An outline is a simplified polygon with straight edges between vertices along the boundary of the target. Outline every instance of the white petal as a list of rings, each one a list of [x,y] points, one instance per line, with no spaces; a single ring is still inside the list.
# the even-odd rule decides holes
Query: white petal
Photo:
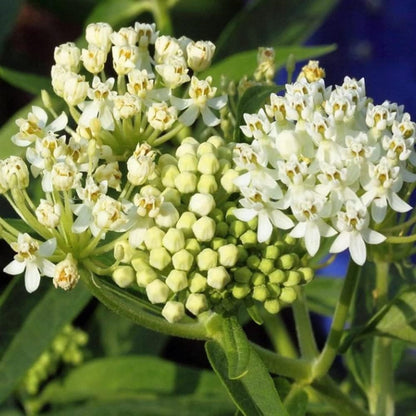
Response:
[[[179,120],[179,121],[183,123],[184,125],[189,126],[193,124],[197,118],[199,114],[199,109],[196,105],[191,105],[185,112],[180,115]]]
[[[305,236],[306,228],[306,224],[305,222],[301,222],[297,224],[296,224],[294,228],[291,231],[289,235],[295,238],[301,238]]]
[[[362,235],[364,239],[364,241],[370,244],[379,244],[386,240],[386,237],[382,234],[376,231],[369,229],[367,229],[362,231]]]
[[[140,245],[144,240],[146,228],[138,228],[131,230],[129,233],[129,244],[134,248],[136,248],[140,246]]]
[[[320,235],[319,228],[317,224],[309,220],[306,224],[305,235],[304,237],[305,241],[305,245],[308,252],[311,256],[315,255],[319,248],[320,244]]]
[[[220,119],[216,117],[212,111],[207,107],[203,107],[202,109],[201,107],[201,112],[204,123],[208,126],[212,127],[217,125],[220,123]]]
[[[258,216],[258,223],[257,236],[259,243],[264,242],[268,240],[272,234],[273,228],[271,223],[266,213],[267,212],[261,211]]]
[[[115,130],[114,129],[114,120],[113,115],[111,111],[108,106],[105,106],[103,110],[100,114],[100,121],[103,129],[111,131]]]
[[[332,244],[329,250],[330,253],[338,253],[343,251],[349,247],[350,243],[350,233],[345,231],[342,231],[336,238]]]
[[[170,99],[171,104],[179,110],[183,110],[191,105],[193,101],[192,99],[184,99],[173,96],[171,96]]]
[[[97,117],[99,110],[99,104],[93,101],[86,104],[84,109],[78,122],[78,124],[85,127],[89,127],[90,122],[92,119]]]
[[[388,198],[388,202],[389,202],[392,209],[398,212],[406,212],[412,209],[412,207],[408,204],[395,193],[391,193]]]
[[[350,233],[350,249],[351,257],[355,263],[359,265],[363,265],[366,259],[366,247],[363,239],[361,235],[358,231],[354,231]]]
[[[14,260],[6,266],[2,271],[8,274],[15,275],[21,274],[25,269],[26,267],[26,262],[20,262],[16,260]]]
[[[35,263],[31,262],[28,262],[26,266],[25,279],[25,286],[26,290],[30,293],[34,292],[39,286],[40,280],[40,274],[38,269]]]
[[[44,259],[43,259],[41,263],[41,268],[40,268],[43,275],[50,277],[54,277],[55,269],[56,265],[48,260]]]
[[[372,202],[371,209],[371,214],[373,218],[376,223],[379,223],[383,221],[386,215],[387,205],[386,199],[384,198],[377,198]]]
[[[32,112],[35,116],[40,122],[40,126],[43,127],[45,127],[47,120],[48,117],[46,112],[43,108],[36,106],[32,106]]]
[[[251,220],[257,215],[257,211],[253,209],[243,208],[238,208],[233,210],[233,215],[238,219],[242,221],[246,221],[246,222]]]
[[[39,255],[43,257],[47,257],[51,256],[54,252],[56,248],[57,245],[55,237],[46,241],[39,246],[39,250],[38,251]]]
[[[290,217],[278,210],[275,210],[269,213],[272,223],[277,227],[285,230],[293,227],[295,225],[294,224]]]
[[[66,114],[67,113],[62,112],[60,116],[56,119],[48,126],[47,126],[49,131],[55,132],[63,130],[66,126],[68,122],[68,118]]]
[[[208,100],[207,105],[208,103],[208,106],[217,110],[219,110],[226,105],[227,101],[227,96],[225,95],[221,95],[223,96],[216,97]]]

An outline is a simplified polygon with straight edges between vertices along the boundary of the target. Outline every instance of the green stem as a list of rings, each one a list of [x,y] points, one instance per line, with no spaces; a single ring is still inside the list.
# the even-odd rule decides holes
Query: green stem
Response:
[[[352,261],[350,262],[347,273],[344,279],[343,287],[335,311],[330,331],[324,347],[313,368],[313,374],[314,378],[318,378],[324,376],[329,370],[336,357],[343,333],[348,314],[349,309],[359,276],[359,266]]]
[[[394,387],[393,378],[393,363],[391,339],[380,337],[375,337],[373,345],[373,350],[371,366],[371,386],[368,395],[369,406],[371,414],[377,416],[394,416],[394,406],[393,391]],[[378,309],[384,306],[388,300],[388,283],[389,263],[380,261],[376,261],[375,265],[376,269],[376,301]]]
[[[296,328],[297,335],[302,357],[309,360],[318,357],[318,350],[316,344],[312,327],[309,312],[306,303],[303,287],[299,287],[297,290],[297,300],[293,303],[292,308],[294,316]]]
[[[296,348],[293,343],[289,333],[286,326],[283,321],[280,315],[264,314],[263,319],[264,323],[264,327],[275,350],[280,354],[286,357],[297,358],[298,354]]]
[[[153,16],[155,20],[157,26],[161,33],[165,35],[171,35],[173,32],[172,24],[168,10],[168,0],[153,0],[151,3]]]
[[[388,243],[395,244],[405,244],[409,243],[414,242],[416,241],[416,234],[411,234],[413,235],[401,236],[388,236],[385,241]]]

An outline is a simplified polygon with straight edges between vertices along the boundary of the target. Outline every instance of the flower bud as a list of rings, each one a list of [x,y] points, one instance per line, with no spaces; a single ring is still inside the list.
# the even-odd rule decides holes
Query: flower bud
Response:
[[[285,254],[280,257],[278,261],[279,265],[279,267],[283,269],[284,270],[289,270],[296,266],[297,265],[299,260],[298,256],[294,253],[289,253],[291,254]]]
[[[175,293],[180,291],[188,287],[187,275],[185,271],[177,270],[173,269],[168,275],[165,282],[168,287]]]
[[[217,251],[219,248],[227,244],[227,240],[223,238],[216,237],[215,236],[211,242],[211,247],[212,249]]]
[[[131,284],[136,280],[136,274],[133,268],[130,266],[124,265],[126,266],[121,266],[115,269],[112,275],[112,277],[115,282],[119,287],[124,288],[128,287]]]
[[[78,281],[80,277],[77,265],[77,261],[73,257],[71,253],[68,253],[65,259],[57,264],[55,268],[53,279],[53,283],[56,289],[59,287],[65,290],[68,290],[74,288]]]
[[[164,201],[172,203],[175,206],[179,206],[181,203],[181,195],[179,191],[177,189],[168,187],[163,190],[163,191],[161,195],[162,196]]]
[[[277,269],[268,274],[269,280],[272,284],[273,283],[279,284],[285,282],[287,278],[286,272],[282,271],[284,270]]]
[[[175,187],[177,188],[179,192],[185,194],[189,193],[193,193],[196,189],[198,180],[196,175],[194,173],[190,172],[181,172],[175,177],[174,182]]]
[[[197,154],[200,158],[203,154],[207,154],[207,153],[216,155],[217,151],[216,146],[215,148],[214,144],[208,142],[204,142],[200,144],[199,145],[197,149]]]
[[[297,296],[295,289],[292,287],[283,287],[280,294],[279,299],[284,302],[290,304],[294,302],[296,300]]]
[[[214,175],[208,175],[205,174],[201,175],[198,182],[197,187],[198,192],[199,192],[203,194],[211,194],[215,193],[218,189],[218,186],[217,181]]]
[[[145,231],[144,243],[145,243],[147,249],[150,250],[155,248],[162,247],[162,242],[164,235],[165,237],[165,232],[159,228],[155,226],[150,228]]]
[[[172,263],[174,268],[178,270],[186,271],[190,270],[193,264],[194,258],[190,252],[185,249],[181,249],[172,256]]]
[[[77,74],[71,74],[66,77],[63,85],[62,92],[62,97],[69,106],[75,106],[83,102],[87,96],[89,87],[89,85],[84,76]]]
[[[258,267],[259,270],[263,273],[267,275],[268,275],[273,272],[275,267],[274,265],[274,261],[270,259],[268,259],[262,258]]]
[[[265,310],[271,314],[276,314],[280,311],[281,307],[281,306],[280,302],[276,299],[268,299],[263,303]]]
[[[114,250],[114,259],[122,263],[130,263],[135,253],[135,249],[125,240],[123,240],[115,243]]]
[[[174,156],[168,153],[161,154],[158,160],[158,166],[161,168],[163,168],[169,165],[173,165],[176,166],[177,164],[177,158]]]
[[[164,303],[168,299],[169,293],[169,288],[165,283],[158,279],[156,279],[149,283],[146,287],[146,293],[149,300],[152,304],[159,303]]]
[[[155,221],[158,226],[167,228],[169,227],[173,227],[177,222],[179,218],[179,214],[177,210],[173,205],[173,204],[169,202],[165,202],[161,205],[159,213],[155,218]]]
[[[240,176],[238,172],[237,171],[233,169],[229,169],[222,176],[220,181],[222,186],[227,193],[231,194],[239,191],[239,188],[234,184],[234,180]]]
[[[228,245],[224,245],[218,249],[219,259],[220,266],[221,265],[227,267],[232,267],[237,263],[238,259],[238,249],[235,245],[231,244],[226,244]]]
[[[184,306],[181,302],[173,301],[168,301],[162,310],[162,314],[163,316],[168,322],[173,323],[177,322],[182,319],[185,314]]]
[[[189,138],[194,140],[188,140],[184,139],[181,144],[176,150],[175,155],[178,158],[182,157],[183,155],[188,154],[196,155],[196,149],[198,145],[198,143],[195,139],[191,138]]]
[[[271,296],[271,297],[278,298],[281,293],[281,285],[279,284],[273,283],[269,283],[266,285],[268,289]]]
[[[79,68],[80,58],[81,53],[79,48],[72,42],[68,42],[62,45],[55,47],[54,54],[54,59],[57,65],[63,66],[69,71],[74,72],[78,72]]]
[[[29,183],[29,172],[27,167],[23,159],[17,156],[10,156],[4,160],[1,166],[1,171],[0,173],[9,188],[16,188],[23,189],[28,187]]]
[[[188,43],[186,48],[187,56],[187,63],[190,68],[195,72],[199,72],[203,71],[208,68],[211,63],[215,50],[215,46],[212,42],[208,41],[200,41],[194,42],[192,41]]]
[[[147,287],[149,284],[157,279],[158,275],[155,270],[148,266],[149,267],[144,267],[137,271],[136,274],[136,280],[139,287]]]
[[[223,146],[224,146],[225,142],[224,139],[217,135],[212,135],[214,136],[210,136],[206,142],[211,144],[217,149]]]
[[[233,286],[232,290],[232,294],[234,298],[238,299],[242,299],[248,295],[250,293],[251,289],[249,285],[241,283],[237,283]]]
[[[199,273],[195,273],[191,278],[189,282],[189,290],[193,293],[200,292],[204,292],[206,289],[207,285],[207,281],[206,277],[205,277]]]
[[[302,280],[303,274],[298,271],[293,270],[289,270],[287,273],[287,277],[286,281],[282,284],[285,286],[295,286],[300,284]]]
[[[191,253],[194,256],[198,255],[201,251],[201,247],[198,241],[194,238],[190,238],[186,240],[185,245],[185,249]]]
[[[199,172],[203,174],[215,174],[220,168],[220,164],[215,154],[213,153],[205,153],[200,156],[197,167]]]
[[[143,251],[135,251],[134,256],[131,260],[131,265],[133,266],[134,270],[138,271],[144,268],[145,268],[149,267],[148,258],[148,254]]]
[[[198,161],[197,157],[192,154],[188,153],[181,156],[178,161],[178,168],[180,172],[187,172],[187,171],[191,172],[195,172],[197,171]]]
[[[58,162],[53,165],[52,172],[52,184],[54,189],[58,191],[68,191],[75,186],[80,175],[78,173],[75,165],[64,162]]]
[[[208,270],[217,266],[218,257],[218,253],[210,248],[206,248],[200,252],[197,256],[196,259],[198,267],[200,271],[204,271]]]
[[[215,235],[218,237],[222,237],[223,238],[227,236],[228,234],[229,227],[227,223],[222,221],[221,222],[217,222],[216,227],[216,231]]]
[[[109,51],[111,44],[110,36],[113,31],[111,27],[108,23],[92,23],[87,26],[86,31],[85,37],[88,43],[104,49],[105,50]]]
[[[302,267],[298,269],[298,272],[302,273],[302,277],[304,282],[310,282],[314,277],[314,271],[312,268],[308,267]]]
[[[234,220],[236,221],[232,221],[229,227],[229,231],[231,235],[237,238],[239,238],[247,229],[248,228],[245,222],[238,220]]]
[[[155,248],[150,251],[149,260],[149,264],[153,267],[159,270],[162,270],[169,265],[171,261],[171,257],[169,253],[166,249],[165,247],[157,247],[159,248]]]
[[[263,251],[262,256],[264,258],[275,260],[279,257],[280,253],[279,247],[270,245],[270,246],[265,247]]]
[[[247,265],[250,269],[254,270],[258,269],[260,262],[261,261],[259,257],[255,255],[250,255],[247,259]]]
[[[107,58],[107,51],[104,49],[95,45],[90,44],[87,49],[82,49],[81,56],[81,60],[86,70],[91,73],[95,75],[101,72],[104,68]]]
[[[264,302],[266,300],[269,295],[269,293],[266,287],[267,286],[261,285],[253,287],[252,298],[260,302]]]
[[[175,187],[175,180],[176,176],[180,173],[176,165],[172,164],[164,165],[161,171],[161,178],[163,186],[168,187]]]
[[[149,124],[156,130],[161,131],[165,131],[169,129],[177,119],[177,109],[173,106],[168,107],[168,105],[164,102],[155,102],[149,107],[148,111],[147,116]]]
[[[215,223],[213,219],[205,216],[203,216],[196,221],[192,227],[193,232],[198,241],[204,242],[212,240],[215,234]]]
[[[182,249],[185,247],[185,239],[184,235],[182,231],[174,228],[170,228],[167,232],[162,241],[163,245],[169,252],[173,254]]]
[[[189,237],[193,236],[192,229],[193,224],[197,221],[196,217],[193,212],[185,211],[181,216],[178,221],[176,225],[176,228],[181,230],[184,233],[185,237]]]
[[[214,197],[210,194],[195,193],[190,199],[188,209],[198,215],[202,217],[208,215],[215,207],[215,202]]]
[[[222,266],[218,266],[208,270],[207,277],[207,281],[208,285],[218,290],[220,290],[224,288],[231,280],[231,279],[226,269]]]
[[[249,229],[240,236],[240,240],[245,246],[249,246],[248,247],[257,245],[257,235],[254,231]]]
[[[250,280],[252,275],[252,271],[247,267],[246,266],[238,268],[234,271],[234,280],[240,283],[248,283]]]
[[[188,309],[192,314],[196,316],[207,310],[208,310],[208,303],[207,299],[205,295],[200,293],[191,293],[188,297],[186,303],[186,309]]]
[[[59,225],[61,216],[61,208],[59,204],[54,204],[51,202],[41,198],[39,205],[36,209],[35,213],[38,220],[40,224],[49,228],[54,228]]]
[[[264,285],[266,281],[266,277],[263,273],[259,272],[254,272],[251,279],[251,283],[255,286]]]

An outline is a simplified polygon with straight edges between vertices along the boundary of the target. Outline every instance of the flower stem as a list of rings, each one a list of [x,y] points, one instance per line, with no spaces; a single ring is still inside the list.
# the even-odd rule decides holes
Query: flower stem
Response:
[[[296,348],[293,344],[292,340],[288,331],[280,315],[275,316],[268,314],[263,315],[264,327],[267,333],[275,351],[284,356],[292,358],[297,358],[298,354]]]
[[[394,416],[394,406],[393,391],[394,387],[393,378],[393,363],[391,339],[380,337],[374,337],[371,367],[371,386],[368,395],[369,406],[371,414],[377,416]],[[376,261],[375,265],[376,269],[376,301],[378,309],[382,307],[388,302],[388,281],[389,263],[380,261]]]
[[[409,243],[414,242],[416,241],[416,234],[411,234],[413,235],[401,236],[389,236],[386,238],[386,242],[388,243],[397,244],[405,244]]]
[[[359,266],[350,260],[350,262],[347,273],[345,277],[343,287],[336,308],[330,331],[324,347],[313,367],[313,374],[314,378],[318,378],[324,376],[329,370],[337,354],[343,332],[349,309],[359,276]]]

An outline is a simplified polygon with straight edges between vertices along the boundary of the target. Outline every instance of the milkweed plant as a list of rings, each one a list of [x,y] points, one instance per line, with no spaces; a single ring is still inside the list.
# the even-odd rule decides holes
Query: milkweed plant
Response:
[[[275,84],[275,50],[260,47],[254,71],[236,82],[209,71],[216,47],[212,42],[161,35],[155,24],[139,23],[115,31],[108,23],[91,23],[86,27],[84,48],[69,42],[56,47],[50,76],[54,95],[42,91],[42,105],[33,105],[27,115],[16,120],[17,131],[10,139],[20,151],[0,161],[0,192],[21,221],[0,218],[1,237],[15,253],[3,273],[16,276],[29,293],[52,285],[69,299],[75,287],[83,286],[107,307],[143,326],[170,335],[205,341],[207,357],[241,415],[302,415],[307,414],[394,415],[395,342],[414,342],[415,292],[411,280],[415,217],[411,200],[416,178],[415,124],[402,105],[386,101],[378,104],[368,97],[364,79],[344,78],[338,86],[325,83],[325,70],[313,59],[295,72],[292,56],[287,64],[290,80],[283,87]],[[323,299],[334,295],[321,282],[320,271],[345,250],[351,260],[345,278],[336,282],[341,294],[333,299],[332,324],[325,342],[318,349],[309,315],[308,286]],[[241,326],[251,320],[274,333],[276,352],[249,341]],[[341,352],[357,380],[338,385],[331,377],[334,361]],[[372,285],[365,297],[375,312],[369,321],[359,323],[361,313],[351,305],[363,302],[362,283],[366,278]],[[86,341],[74,328],[65,331],[73,334],[72,358],[79,363],[79,350]],[[297,341],[283,328],[281,314],[292,309]],[[369,362],[358,361],[358,351],[369,356]],[[392,293],[393,279],[401,288]]]

